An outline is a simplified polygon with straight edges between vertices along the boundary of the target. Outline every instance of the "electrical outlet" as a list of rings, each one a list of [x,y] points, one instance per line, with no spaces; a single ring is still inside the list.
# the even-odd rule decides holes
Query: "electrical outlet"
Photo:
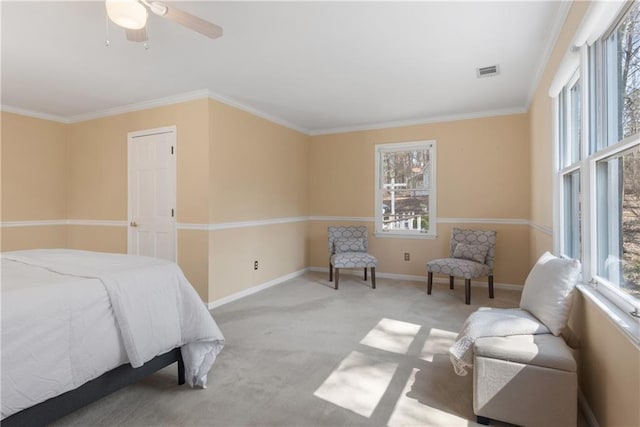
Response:
[[[255,261],[254,262],[254,270],[258,270],[259,264],[257,260]]]
[[[404,261],[410,261],[410,254],[409,252],[405,252],[404,255]]]

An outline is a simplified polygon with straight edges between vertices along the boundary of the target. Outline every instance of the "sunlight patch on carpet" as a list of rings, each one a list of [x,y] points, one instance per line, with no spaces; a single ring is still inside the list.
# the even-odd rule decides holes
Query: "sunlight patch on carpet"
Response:
[[[378,349],[400,354],[407,354],[410,346],[421,327],[420,325],[386,318],[383,318],[359,343],[365,345]]]
[[[434,426],[438,425],[443,426],[469,426],[469,420],[455,415],[433,406],[433,402],[427,403],[427,396],[420,396],[418,391],[419,387],[414,387],[416,379],[416,374],[421,370],[417,369],[413,369],[389,419],[388,426],[418,426],[427,425]]]
[[[457,336],[457,333],[445,330],[435,328],[431,328],[429,335],[425,342],[419,357],[421,359],[428,362],[432,362],[435,354],[447,355],[449,349],[453,344]]]
[[[373,357],[353,350],[339,365],[316,391],[315,396],[366,417],[370,417],[386,390],[397,368],[397,364]]]

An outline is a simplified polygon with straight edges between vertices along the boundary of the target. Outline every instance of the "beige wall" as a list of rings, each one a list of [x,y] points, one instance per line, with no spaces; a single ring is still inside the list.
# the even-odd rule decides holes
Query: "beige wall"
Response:
[[[1,192],[2,204],[1,217],[3,221],[63,220],[67,218],[68,130],[65,124],[10,113],[2,112],[0,147],[2,153]],[[66,243],[66,226],[51,226],[4,228],[2,235],[2,250],[14,250],[35,247],[64,247]]]
[[[529,109],[530,125],[530,137],[531,141],[530,150],[531,173],[530,210],[529,217],[532,222],[548,230],[553,230],[553,189],[552,185],[553,173],[553,100],[548,96],[548,91],[558,66],[568,50],[576,30],[589,6],[589,2],[575,2],[572,6],[566,19],[536,90]],[[531,236],[530,261],[532,265],[544,251],[552,251],[553,241],[550,234],[535,228],[531,228]]]
[[[253,287],[307,268],[307,222],[298,223],[276,224],[264,226],[219,230],[211,232],[210,290],[211,301],[217,300]],[[258,270],[254,270],[254,260],[260,261]]]
[[[206,302],[221,298],[302,269],[308,265],[306,221],[217,231],[209,231],[209,224],[304,217],[308,216],[308,136],[212,100],[203,99],[101,118],[67,125],[8,113],[2,114],[2,221],[51,220],[127,221],[127,133],[167,126],[177,126],[177,222],[197,229],[180,229],[178,233],[178,264]],[[72,225],[2,228],[3,250],[43,247],[65,247],[110,252],[127,252],[127,230],[125,226]],[[259,270],[253,271],[253,260],[259,260]]]
[[[68,215],[70,219],[127,220],[127,133],[175,125],[177,129],[177,222],[182,223],[208,223],[208,169],[209,147],[208,103],[203,99],[70,124],[70,162]]]
[[[308,215],[308,136],[216,101],[209,100],[212,142],[211,161],[211,186],[213,196],[210,200],[210,220],[215,223],[247,221],[275,218],[295,217]]]
[[[308,136],[216,101],[209,100],[211,133],[210,172],[211,196],[209,200],[210,223],[216,225],[232,222],[255,221],[304,217],[308,216]],[[297,222],[215,230],[210,232],[209,283],[209,294],[212,301],[240,292],[252,287],[303,269],[308,265],[307,242],[307,223]],[[260,263],[257,271],[253,266],[256,260]]]
[[[501,219],[527,219],[529,211],[529,123],[527,114],[514,115],[356,132],[311,137],[309,177],[310,212],[312,216],[357,217],[374,218],[374,180],[375,144],[423,140],[437,140],[437,217],[442,218]],[[451,224],[438,224],[438,238],[433,240],[420,240],[370,237],[370,251],[379,258],[379,272],[425,276],[425,260],[447,256]],[[528,225],[468,224],[460,223],[459,226],[494,229],[499,232],[496,254],[496,282],[522,285],[528,271]],[[310,225],[310,266],[327,267],[326,227],[334,222],[313,221]],[[411,253],[412,261],[404,262],[402,254],[407,251]],[[374,229],[374,222],[367,222],[371,234]]]
[[[1,250],[5,251],[22,250],[38,248],[62,248],[66,247],[67,235],[67,225],[56,225],[54,226],[36,226],[14,227],[2,227],[2,241]]]
[[[208,103],[206,99],[197,100],[75,123],[69,126],[68,218],[72,220],[127,220],[127,179],[128,173],[127,166],[128,133],[168,126],[177,126],[177,196],[176,217],[178,223],[206,224],[208,220],[209,129]],[[204,301],[208,301],[207,252],[209,247],[196,242],[207,242],[207,230],[180,230],[178,234],[178,262],[187,277],[199,292]],[[71,248],[127,253],[127,231],[125,227],[86,226],[68,225],[68,243]]]
[[[581,389],[600,426],[640,426],[640,410],[638,404],[640,393],[640,352],[603,312],[586,297],[580,295],[576,298],[570,323],[579,339],[579,381]],[[551,230],[553,223],[553,189],[552,185],[553,169],[553,115],[552,100],[548,95],[548,89],[559,65],[589,5],[587,2],[575,2],[572,6],[540,82],[530,108],[531,150],[531,221]],[[553,238],[547,233],[531,228],[530,265],[545,251],[553,251]]]
[[[578,295],[572,318],[572,326],[580,337],[579,370],[580,386],[600,426],[640,426],[640,351],[587,296]]]

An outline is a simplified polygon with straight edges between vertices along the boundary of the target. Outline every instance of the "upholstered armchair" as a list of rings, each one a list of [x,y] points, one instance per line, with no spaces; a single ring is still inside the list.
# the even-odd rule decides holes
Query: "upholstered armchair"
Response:
[[[333,282],[334,269],[335,267],[335,288],[337,291],[339,284],[339,272],[341,268],[364,268],[364,280],[367,281],[367,268],[371,268],[371,278],[372,288],[376,289],[375,276],[375,268],[377,264],[377,260],[374,256],[367,253],[368,245],[368,232],[366,226],[328,226],[328,240],[330,260],[329,280]]]
[[[470,291],[471,279],[482,277],[488,277],[489,298],[494,298],[493,281],[493,268],[495,253],[496,232],[489,230],[474,230],[453,228],[450,243],[450,257],[446,258],[433,260],[427,263],[428,280],[427,293],[431,294],[434,273],[448,275],[450,288],[454,290],[454,276],[463,277],[465,281],[465,303],[470,305]]]

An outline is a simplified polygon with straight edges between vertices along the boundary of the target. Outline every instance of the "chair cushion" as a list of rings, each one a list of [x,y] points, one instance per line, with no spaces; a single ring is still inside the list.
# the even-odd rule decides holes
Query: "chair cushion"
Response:
[[[334,241],[335,253],[356,252],[365,252],[364,243],[364,238],[339,238]]]
[[[490,249],[488,245],[480,244],[476,244],[458,243],[454,249],[453,258],[464,259],[484,264],[486,259],[487,254]]]
[[[474,346],[474,356],[479,357],[484,357],[549,368],[572,372],[576,372],[576,363],[571,351],[562,338],[547,334],[538,334],[534,335],[517,335],[502,337],[484,337],[476,339]]]
[[[373,256],[367,253],[359,252],[343,252],[345,253],[334,254],[331,258],[331,262],[335,268],[355,268],[372,267],[376,267],[377,263],[377,259]]]
[[[520,308],[527,310],[543,323],[555,336],[559,335],[567,323],[573,297],[573,293],[580,270],[580,262],[575,260],[559,258],[546,251],[534,266],[526,279],[520,302]]]
[[[469,279],[491,275],[491,269],[487,265],[467,260],[455,258],[444,258],[433,260],[427,263],[427,271],[434,273],[445,274],[450,276],[463,277]]]

